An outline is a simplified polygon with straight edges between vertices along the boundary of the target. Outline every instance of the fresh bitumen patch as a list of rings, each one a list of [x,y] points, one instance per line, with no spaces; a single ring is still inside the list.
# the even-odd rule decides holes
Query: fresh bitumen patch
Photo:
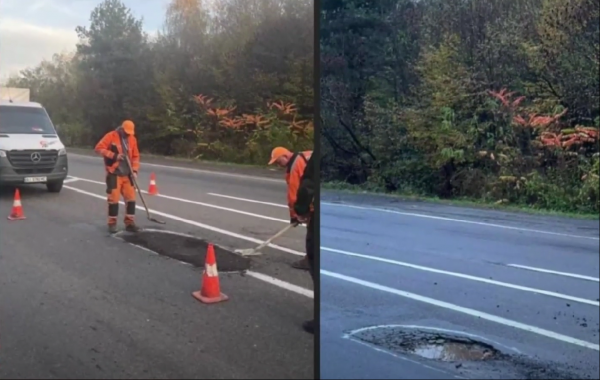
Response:
[[[120,238],[129,243],[143,247],[160,255],[193,265],[195,267],[204,267],[207,250],[209,242],[201,238],[170,233],[153,230],[151,231],[143,231],[136,233],[124,233],[119,235]],[[214,247],[218,270],[221,272],[241,272],[249,269],[251,265],[251,260],[224,248],[214,245]]]

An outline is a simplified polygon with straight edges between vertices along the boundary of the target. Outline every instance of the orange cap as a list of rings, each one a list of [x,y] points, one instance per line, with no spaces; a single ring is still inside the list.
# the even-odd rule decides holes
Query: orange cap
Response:
[[[292,153],[287,149],[283,147],[277,147],[272,150],[271,157],[271,159],[267,165],[271,165],[281,157]]]
[[[125,133],[129,135],[134,135],[135,130],[135,126],[133,122],[129,120],[125,120],[122,124],[122,127]]]

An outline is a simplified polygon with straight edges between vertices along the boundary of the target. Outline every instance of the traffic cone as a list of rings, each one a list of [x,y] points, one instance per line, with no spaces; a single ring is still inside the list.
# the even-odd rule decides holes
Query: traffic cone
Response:
[[[151,172],[149,188],[148,191],[149,195],[158,195],[158,190],[156,184],[155,174]]]
[[[205,271],[204,269],[201,285],[201,290],[192,293],[193,297],[203,303],[211,304],[226,301],[230,298],[221,292],[214,249],[213,244],[209,244],[207,250],[205,262]]]
[[[22,220],[26,219],[22,209],[22,205],[21,202],[19,189],[17,188],[15,192],[14,198],[13,205],[10,215],[8,217],[9,220]]]

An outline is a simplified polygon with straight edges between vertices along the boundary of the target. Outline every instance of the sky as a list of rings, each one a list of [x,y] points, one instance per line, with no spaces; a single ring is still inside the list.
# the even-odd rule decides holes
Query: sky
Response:
[[[77,40],[75,28],[80,25],[88,26],[91,12],[102,0],[0,0],[0,81],[1,81],[25,68],[34,66],[44,59],[51,59],[54,53],[70,52],[74,51]],[[153,33],[162,27],[168,0],[123,0],[124,4],[129,7],[136,18],[144,17],[144,30]]]

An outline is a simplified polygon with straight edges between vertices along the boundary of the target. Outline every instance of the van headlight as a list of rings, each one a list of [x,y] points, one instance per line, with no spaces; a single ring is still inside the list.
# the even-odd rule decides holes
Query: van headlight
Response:
[[[58,151],[58,155],[61,156],[65,155],[67,154],[66,149],[67,148],[62,148]]]
[[[0,150],[0,158],[8,157],[7,156],[6,151],[2,150]]]

